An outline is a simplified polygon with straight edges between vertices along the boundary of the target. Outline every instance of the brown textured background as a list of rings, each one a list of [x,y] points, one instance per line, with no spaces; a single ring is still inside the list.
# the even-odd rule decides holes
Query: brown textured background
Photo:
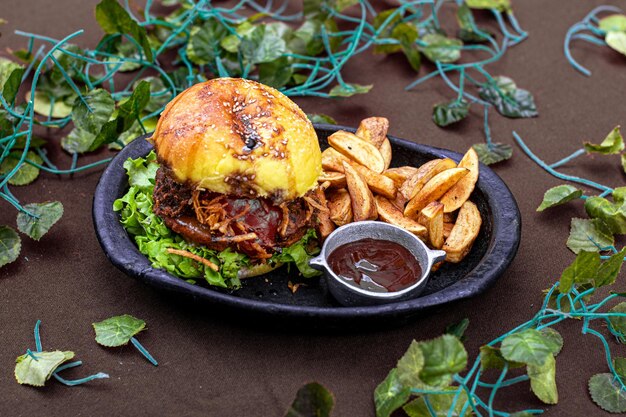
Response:
[[[515,194],[524,220],[521,248],[510,268],[490,290],[474,299],[446,306],[397,329],[367,333],[313,334],[305,329],[289,332],[255,328],[225,321],[225,315],[176,302],[124,275],[108,263],[96,240],[91,221],[91,197],[101,171],[60,178],[45,174],[31,186],[13,189],[23,203],[57,199],[65,205],[65,216],[40,243],[24,237],[21,259],[0,271],[0,416],[159,415],[204,416],[282,416],[300,386],[313,380],[325,384],[336,396],[335,416],[374,416],[372,392],[413,339],[437,337],[447,325],[466,317],[470,319],[466,345],[473,360],[480,345],[534,316],[542,297],[541,290],[553,283],[574,257],[565,246],[571,216],[585,216],[580,203],[540,214],[534,212],[546,189],[560,183],[533,164],[516,145],[513,159],[494,168]],[[567,28],[603,1],[529,0],[514,2],[516,17],[531,36],[489,69],[492,74],[506,74],[534,94],[541,117],[513,121],[492,113],[493,140],[513,144],[511,131],[515,129],[542,158],[552,162],[578,148],[583,140],[599,140],[617,124],[626,124],[626,59],[608,49],[577,42],[573,54],[594,73],[589,79],[572,69],[563,56],[562,44]],[[452,96],[442,82],[433,80],[408,93],[402,88],[416,77],[402,59],[373,56],[367,53],[355,58],[345,71],[345,80],[376,85],[370,94],[343,100],[296,99],[305,111],[331,114],[342,124],[355,125],[365,116],[382,115],[390,118],[392,135],[461,152],[483,139],[479,108],[457,127],[443,131],[430,122],[431,106]],[[546,408],[548,416],[594,416],[604,414],[590,401],[586,387],[589,376],[607,370],[600,342],[592,336],[581,336],[578,321],[557,326],[564,336],[565,346],[557,361],[560,404],[547,408],[533,398],[526,383],[503,391],[500,404],[511,410],[527,407]],[[92,15],[96,0],[1,0],[0,16],[10,22],[2,28],[1,49],[24,47],[25,41],[11,33],[17,28],[60,38],[79,28],[87,29],[79,44],[93,47],[101,35]],[[32,329],[36,319],[43,319],[42,336],[45,349],[72,349],[85,365],[65,375],[76,378],[102,370],[112,378],[72,389],[52,381],[43,390],[20,386],[13,379],[14,358],[33,346]],[[145,319],[150,328],[138,338],[160,362],[159,368],[149,365],[133,348],[105,349],[94,343],[91,323],[124,312]],[[563,169],[616,187],[626,182],[616,157],[586,157]],[[0,224],[15,225],[15,212],[7,203],[0,203]],[[64,164],[69,162],[57,149],[51,156]],[[626,348],[612,344],[615,354],[626,355]],[[624,272],[615,289],[625,291]]]

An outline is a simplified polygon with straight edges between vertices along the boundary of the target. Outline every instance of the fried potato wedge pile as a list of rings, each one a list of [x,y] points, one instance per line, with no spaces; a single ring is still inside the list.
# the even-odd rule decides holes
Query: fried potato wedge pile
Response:
[[[329,148],[322,153],[323,174],[319,177],[328,209],[326,229],[364,220],[379,220],[399,226],[416,235],[432,248],[441,249],[447,252],[446,262],[459,263],[468,254],[480,231],[482,220],[478,207],[469,200],[479,177],[479,164],[476,152],[471,147],[458,164],[450,158],[435,159],[418,166],[390,167],[392,162],[392,147],[387,135],[389,121],[383,117],[371,117],[361,121],[356,133],[337,131],[328,138]]]

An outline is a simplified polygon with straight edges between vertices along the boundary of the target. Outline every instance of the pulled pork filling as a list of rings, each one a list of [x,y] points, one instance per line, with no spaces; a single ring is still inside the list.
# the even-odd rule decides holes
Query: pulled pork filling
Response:
[[[245,253],[253,259],[268,259],[276,252],[300,240],[309,228],[316,226],[317,213],[325,209],[324,204],[319,201],[319,193],[312,191],[303,197],[276,206],[269,199],[240,197],[199,190],[194,190],[191,186],[177,182],[170,171],[162,166],[157,172],[153,196],[155,213],[162,218],[168,227],[189,241],[220,251],[230,247],[239,252]]]

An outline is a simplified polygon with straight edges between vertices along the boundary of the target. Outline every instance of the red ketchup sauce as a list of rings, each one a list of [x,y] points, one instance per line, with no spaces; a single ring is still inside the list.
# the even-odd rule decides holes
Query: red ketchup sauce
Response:
[[[356,286],[375,292],[393,292],[402,290],[410,286],[420,279],[422,270],[418,261],[412,253],[400,244],[390,241],[367,238],[339,246],[329,255],[327,261],[332,270],[340,277]]]

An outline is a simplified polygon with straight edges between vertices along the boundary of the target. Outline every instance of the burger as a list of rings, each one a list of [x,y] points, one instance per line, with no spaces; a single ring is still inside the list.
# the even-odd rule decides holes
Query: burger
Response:
[[[318,239],[328,234],[327,210],[323,192],[318,186],[318,177],[322,171],[320,146],[314,128],[304,112],[292,101],[277,90],[254,81],[232,78],[219,78],[194,85],[177,96],[164,109],[152,138],[159,165],[154,181],[152,210],[167,227],[191,244],[205,247],[216,252],[229,251],[246,255],[249,260],[239,273],[239,277],[254,276],[281,265],[274,261],[283,250],[299,241],[313,229]]]

